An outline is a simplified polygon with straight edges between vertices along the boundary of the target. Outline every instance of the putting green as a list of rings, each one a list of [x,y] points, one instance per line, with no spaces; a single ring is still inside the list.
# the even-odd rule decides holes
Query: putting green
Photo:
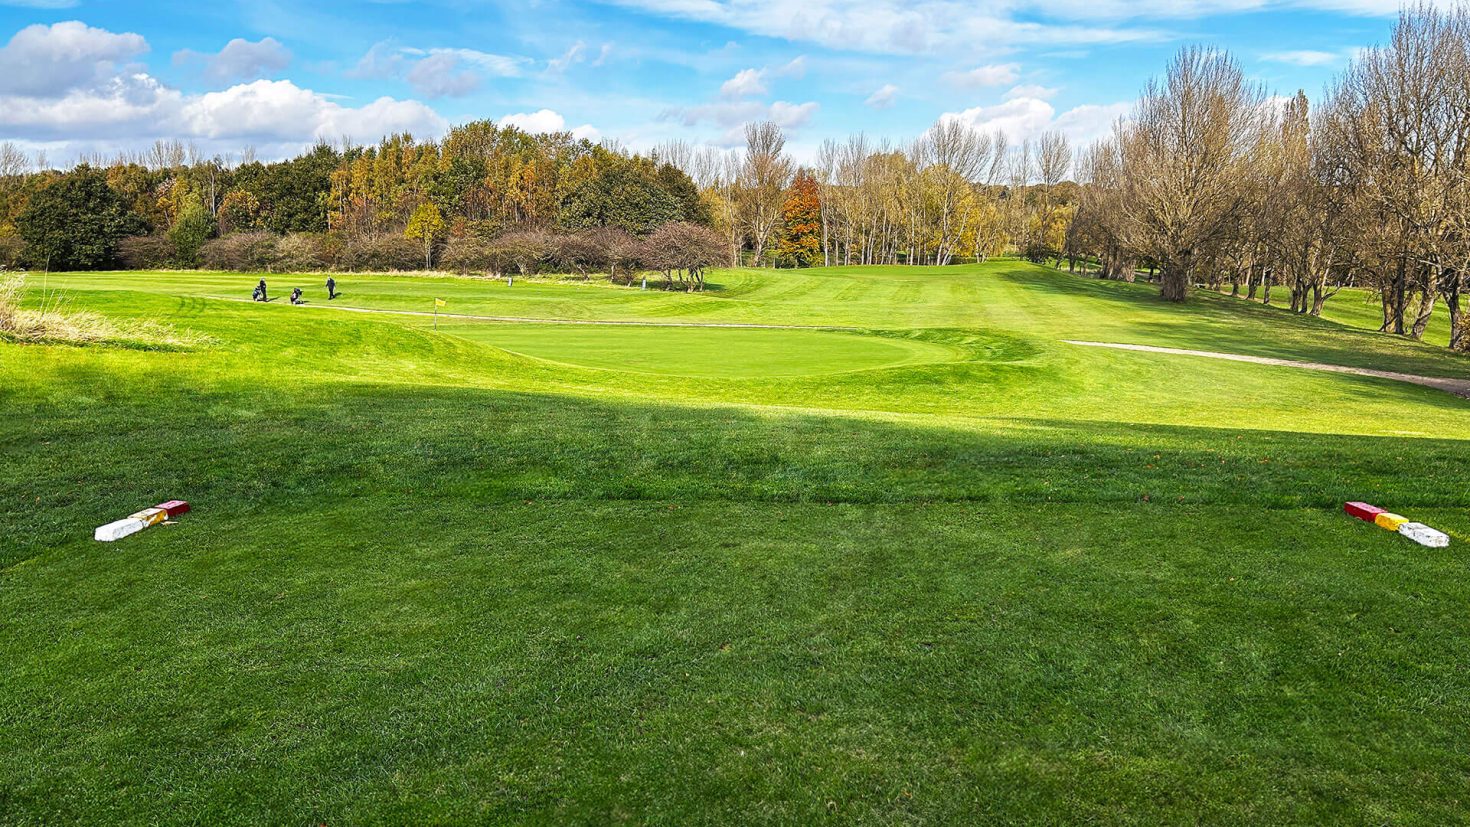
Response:
[[[859,370],[958,360],[963,351],[936,343],[863,334],[821,330],[568,324],[488,324],[440,325],[440,330],[526,356],[590,368],[631,372],[717,378],[784,377],[822,375]]]

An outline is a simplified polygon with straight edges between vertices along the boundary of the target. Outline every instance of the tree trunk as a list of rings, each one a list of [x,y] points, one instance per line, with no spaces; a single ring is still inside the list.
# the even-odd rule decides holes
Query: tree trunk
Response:
[[[1421,341],[1437,300],[1437,294],[1432,290],[1427,289],[1422,293],[1416,316],[1409,332],[1410,337],[1416,341]]]
[[[1446,268],[1441,278],[1441,284],[1449,311],[1450,325],[1449,347],[1454,350],[1464,351],[1467,346],[1465,338],[1468,331],[1462,319],[1461,298],[1463,276],[1460,270]]]
[[[1313,286],[1313,299],[1310,314],[1315,317],[1320,317],[1324,308],[1327,296],[1323,289],[1322,284],[1318,283]]]
[[[1455,290],[1447,300],[1449,310],[1451,331],[1449,345],[1451,349],[1462,351],[1470,349],[1470,330],[1468,330],[1462,315],[1461,298],[1459,291]]]
[[[1191,256],[1187,252],[1176,260],[1160,263],[1161,281],[1161,295],[1165,300],[1173,302],[1182,302],[1187,299],[1192,275]]]
[[[1398,335],[1403,335],[1405,331],[1405,313],[1407,301],[1407,275],[1406,271],[1407,265],[1406,257],[1402,254],[1398,263],[1393,289],[1392,313],[1393,332]]]

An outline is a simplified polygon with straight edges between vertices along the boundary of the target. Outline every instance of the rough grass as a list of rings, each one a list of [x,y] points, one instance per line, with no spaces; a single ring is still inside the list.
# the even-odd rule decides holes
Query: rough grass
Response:
[[[426,319],[204,299],[247,293],[253,279],[197,274],[62,277],[76,305],[121,323],[148,318],[206,332],[221,345],[184,353],[0,344],[0,653],[0,812],[6,822],[306,823],[541,822],[1447,823],[1463,820],[1470,767],[1462,737],[1470,723],[1470,594],[1459,549],[1470,537],[1464,469],[1470,456],[1470,402],[1424,388],[1354,376],[1065,346],[1063,337],[1202,347],[1459,375],[1459,358],[1327,321],[1295,320],[1226,299],[1172,308],[1126,286],[1085,282],[1013,262],[976,267],[720,274],[728,289],[699,297],[577,285],[490,285],[418,278],[348,281],[344,301],[407,310],[448,292],[453,307],[522,316],[854,324],[875,344],[917,342],[914,361],[841,372],[868,354],[770,330],[691,342],[687,329],[516,325],[432,332]],[[1429,550],[1340,514],[1343,499],[1374,500],[1452,533],[1451,549]],[[90,541],[92,526],[175,495],[193,501],[195,513],[112,546]],[[806,347],[812,371],[773,377],[749,372]]]
[[[169,325],[146,319],[117,322],[95,312],[64,310],[64,299],[54,294],[41,297],[35,309],[23,307],[26,276],[21,273],[0,273],[0,341],[35,344],[106,345],[146,349],[170,350],[201,346],[210,342],[208,337],[193,331],[181,331]]]

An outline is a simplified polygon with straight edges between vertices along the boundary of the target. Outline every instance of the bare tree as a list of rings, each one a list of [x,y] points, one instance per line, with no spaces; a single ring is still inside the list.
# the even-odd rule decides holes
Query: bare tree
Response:
[[[0,143],[0,181],[7,182],[19,178],[27,173],[30,169],[30,159],[20,147],[9,141]]]
[[[750,237],[757,267],[761,262],[767,245],[780,219],[785,191],[793,172],[791,160],[785,153],[785,139],[779,126],[772,122],[748,123],[745,128],[746,148],[741,186],[738,194],[741,217]]]
[[[1264,90],[1247,80],[1238,63],[1225,52],[1193,46],[1180,52],[1170,63],[1163,79],[1150,81],[1129,122],[1119,124],[1114,135],[1122,160],[1121,181],[1122,238],[1127,246],[1158,263],[1161,273],[1161,293],[1169,301],[1184,301],[1201,263],[1216,258],[1218,242],[1229,234],[1245,205],[1241,184],[1253,175],[1251,151],[1258,143],[1267,112]]]
[[[1370,232],[1364,236],[1364,268],[1383,297],[1384,329],[1421,338],[1439,296],[1446,297],[1456,324],[1456,345],[1465,342],[1458,325],[1466,258],[1464,204],[1470,158],[1470,78],[1467,40],[1470,36],[1470,10],[1463,6],[1448,12],[1423,5],[1403,12],[1388,46],[1362,51],[1333,90],[1324,127],[1341,146],[1349,192],[1359,200]]]
[[[932,227],[935,244],[933,263],[943,265],[949,262],[961,243],[964,231],[970,223],[970,212],[975,206],[974,199],[967,197],[990,162],[993,140],[956,119],[944,119],[934,124],[915,144],[912,151],[913,162],[920,174],[915,183],[925,190],[919,197],[920,209]],[[924,257],[911,254],[911,259],[918,263]]]

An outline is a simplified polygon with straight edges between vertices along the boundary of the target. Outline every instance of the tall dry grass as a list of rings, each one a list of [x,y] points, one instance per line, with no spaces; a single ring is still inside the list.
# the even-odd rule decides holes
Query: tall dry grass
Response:
[[[26,275],[19,272],[0,273],[0,340],[28,343],[101,344],[148,348],[184,348],[206,344],[209,338],[190,331],[179,331],[171,326],[149,321],[115,322],[95,313],[79,311],[62,311],[60,302],[42,298],[40,308],[30,309],[23,306]]]

